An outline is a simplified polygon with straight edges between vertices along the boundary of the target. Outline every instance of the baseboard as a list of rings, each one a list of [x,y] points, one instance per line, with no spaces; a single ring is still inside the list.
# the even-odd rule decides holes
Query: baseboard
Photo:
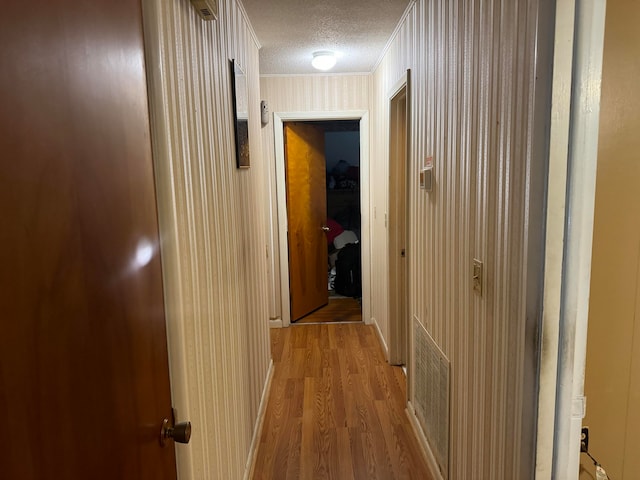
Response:
[[[436,480],[445,480],[437,464],[436,460],[415,414],[415,410],[410,401],[409,401],[405,410],[407,417],[408,417],[413,430],[428,466],[432,477]]]
[[[273,320],[269,320],[269,327],[272,328],[283,328],[283,324],[282,319],[271,319]]]
[[[371,317],[371,324],[374,325],[376,331],[382,347],[385,358],[386,361],[389,362],[389,350],[385,340],[379,327],[378,323],[375,318]]]
[[[271,360],[269,366],[266,379],[261,398],[258,414],[255,425],[245,469],[244,480],[249,480],[253,477],[259,444],[267,406],[274,370],[274,365],[273,360]]]

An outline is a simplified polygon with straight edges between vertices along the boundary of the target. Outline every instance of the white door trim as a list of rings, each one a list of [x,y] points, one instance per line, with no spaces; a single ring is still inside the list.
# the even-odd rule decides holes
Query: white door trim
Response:
[[[278,221],[278,244],[280,260],[279,268],[281,291],[282,326],[287,327],[291,324],[290,303],[287,225],[286,190],[284,152],[284,122],[291,121],[320,121],[343,120],[360,120],[360,178],[361,212],[362,226],[360,239],[362,256],[362,316],[365,323],[371,323],[370,302],[371,287],[370,276],[370,237],[369,204],[370,200],[369,183],[369,115],[367,110],[352,110],[348,111],[306,112],[274,112],[273,116],[274,124],[274,138],[276,173],[276,186]]]
[[[544,288],[538,423],[536,457],[536,479],[577,479],[579,474],[580,429],[585,409],[584,384],[595,190],[601,78],[604,37],[605,0],[569,0],[556,3],[555,51],[549,158]]]
[[[572,92],[568,166],[567,213],[565,225],[565,248],[561,304],[555,432],[554,477],[572,479],[579,476],[581,426],[585,413],[584,382],[586,355],[595,194],[602,67],[606,2],[602,0],[582,0],[576,9],[573,85]]]

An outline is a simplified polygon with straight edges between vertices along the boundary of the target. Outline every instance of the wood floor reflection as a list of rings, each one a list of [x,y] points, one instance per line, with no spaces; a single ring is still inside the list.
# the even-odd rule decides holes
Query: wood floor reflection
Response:
[[[273,358],[275,370],[253,476],[255,480],[334,479],[338,480],[361,479],[407,479],[432,480],[405,412],[406,384],[402,369],[387,364],[373,327],[360,323],[340,324],[328,323],[320,325],[295,325],[288,328],[271,330]]]

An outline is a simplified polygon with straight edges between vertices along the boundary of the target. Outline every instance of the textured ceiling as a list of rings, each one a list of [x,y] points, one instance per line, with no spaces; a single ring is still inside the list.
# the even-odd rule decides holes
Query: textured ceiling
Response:
[[[371,72],[386,44],[411,0],[241,0],[261,44],[260,57],[260,74],[300,74],[321,73],[310,66],[313,52],[321,50],[333,50],[337,56],[337,64],[329,73],[344,73]]]

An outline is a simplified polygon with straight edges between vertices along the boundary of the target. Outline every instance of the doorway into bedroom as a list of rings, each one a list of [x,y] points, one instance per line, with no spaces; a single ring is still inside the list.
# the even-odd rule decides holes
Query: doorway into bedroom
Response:
[[[361,321],[362,276],[360,242],[361,232],[360,177],[360,125],[358,120],[284,122],[286,202],[287,206],[290,307],[292,322],[301,323],[348,322]]]

